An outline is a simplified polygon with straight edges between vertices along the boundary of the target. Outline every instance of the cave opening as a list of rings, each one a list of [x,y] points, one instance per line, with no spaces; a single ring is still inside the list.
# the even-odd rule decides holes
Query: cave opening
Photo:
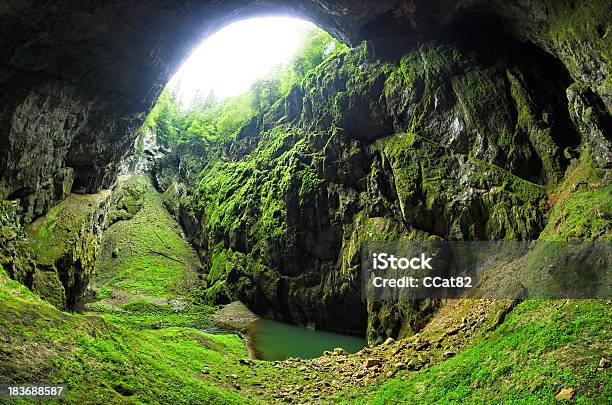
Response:
[[[197,136],[201,137],[204,141],[230,137],[253,117],[260,116],[324,60],[349,48],[330,34],[308,20],[286,15],[265,15],[231,22],[206,38],[175,71],[158,98],[140,133],[153,130],[159,143],[169,148],[175,148]],[[135,142],[135,153],[142,145],[142,134]],[[192,142],[192,147],[199,147]]]
[[[274,69],[280,69],[282,65],[288,63],[304,42],[309,32],[323,33],[314,24],[306,20],[283,16],[264,16],[235,21],[225,26],[207,38],[195,49],[170,80],[168,87],[178,94],[181,103],[185,108],[202,97],[212,96],[220,100],[246,92],[255,81],[275,73]]]

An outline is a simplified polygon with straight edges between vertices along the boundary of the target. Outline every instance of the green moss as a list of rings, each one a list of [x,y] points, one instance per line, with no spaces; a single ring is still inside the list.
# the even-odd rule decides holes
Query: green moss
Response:
[[[611,49],[609,39],[609,22],[612,15],[612,8],[607,0],[595,0],[583,2],[575,2],[568,0],[547,0],[549,29],[548,34],[550,40],[564,56],[563,60],[573,77],[577,79],[581,76],[580,67],[585,57],[583,49],[589,52],[595,51],[602,61],[608,61],[608,71],[610,71]]]
[[[121,200],[126,208],[140,206],[139,210],[134,210],[133,218],[114,223],[105,231],[100,256],[95,269],[98,289],[100,294],[107,294],[114,289],[119,289],[135,295],[140,295],[170,298],[177,294],[191,289],[196,281],[193,269],[199,261],[195,253],[182,237],[182,230],[165,209],[159,196],[145,176],[135,176],[124,180]]]
[[[136,157],[140,157],[143,155],[144,151],[144,144],[145,130],[140,130],[137,136],[135,147],[135,155]]]
[[[2,278],[0,282],[0,329],[3,339],[0,345],[4,353],[13,353],[13,355],[1,354],[3,367],[0,376],[5,381],[13,381],[17,378],[24,378],[28,381],[46,381],[66,385],[66,401],[70,403],[123,402],[219,403],[234,403],[247,401],[230,385],[230,375],[239,368],[233,359],[245,355],[243,342],[236,335],[207,335],[191,329],[173,328],[155,331],[125,331],[107,324],[97,318],[63,314],[31,294],[25,295]],[[227,382],[227,386],[201,373],[204,368],[216,369]],[[39,347],[39,351],[16,354],[13,349]]]
[[[353,278],[359,276],[361,269],[360,262],[361,260],[360,256],[365,243],[376,242],[410,240],[426,237],[427,235],[412,229],[403,227],[395,221],[388,218],[380,217],[368,217],[366,211],[360,211],[354,218],[348,240],[345,241],[342,253],[342,273]]]
[[[437,93],[445,91],[444,77],[450,76],[461,56],[457,49],[447,45],[435,43],[430,43],[420,47],[417,52],[412,52],[401,58],[399,66],[389,70],[384,89],[385,96],[390,109],[402,120],[407,121],[406,130],[411,133],[420,133],[423,126],[427,124],[434,109],[434,100],[439,98]],[[402,117],[405,113],[410,115]]]
[[[612,210],[612,170],[596,168],[587,149],[582,155],[579,161],[574,161],[570,167],[563,182],[550,191],[550,202],[553,207],[550,219],[539,238],[545,240],[605,239],[609,239],[612,235],[612,225],[609,215]]]
[[[162,200],[164,205],[168,211],[172,214],[177,213],[179,208],[179,198],[180,198],[178,190],[178,186],[175,182],[171,186],[166,189],[162,196]]]
[[[535,148],[542,163],[543,169],[549,181],[556,181],[562,177],[563,173],[562,168],[559,163],[560,151],[555,141],[552,136],[547,112],[543,112],[538,116],[535,111],[530,98],[525,89],[516,76],[508,71],[507,74],[510,84],[511,95],[518,115],[516,127],[516,133],[524,132],[529,135],[531,142]],[[512,155],[516,154],[514,148],[522,146],[515,141],[511,140],[501,147],[505,150],[509,151],[509,159],[512,160]],[[522,153],[528,153],[526,150]]]
[[[545,203],[545,192],[543,187],[520,178],[495,165],[474,157],[460,157],[449,152],[448,148],[415,134],[401,134],[385,138],[377,142],[376,147],[389,157],[393,170],[396,190],[404,217],[410,223],[425,224],[433,234],[464,238],[509,239],[526,239],[535,237],[544,224],[546,208]],[[479,192],[481,196],[477,199],[488,211],[478,229],[472,226],[478,220],[466,213],[461,204],[456,204],[457,196],[465,192],[466,185]],[[458,178],[462,179],[463,185],[459,185]]]
[[[79,231],[99,206],[108,196],[108,192],[102,192],[98,194],[84,195],[71,195],[61,203],[54,207],[45,215],[33,222],[27,229],[28,240],[37,256],[38,262],[53,267],[59,259],[72,252],[74,246],[80,237]]]
[[[35,263],[32,257],[32,253],[30,245],[27,240],[25,231],[19,219],[21,208],[18,201],[12,201],[0,200],[0,265],[4,265],[5,269],[12,278],[25,283],[29,282],[35,269]]]
[[[33,274],[32,290],[38,294],[50,303],[58,308],[65,308],[65,290],[56,272],[54,271],[42,271],[38,270]]]
[[[480,105],[482,101],[490,98],[496,91],[496,87],[490,78],[486,71],[474,70],[455,78],[453,82],[453,87],[460,90],[460,94],[464,95],[463,100],[464,103],[471,107]]]
[[[606,372],[596,372],[596,367],[607,346],[607,332],[612,327],[608,307],[601,301],[578,300],[566,305],[556,301],[532,301],[524,301],[514,310],[503,324],[491,334],[481,337],[470,347],[451,359],[422,372],[402,372],[379,387],[368,392],[358,391],[348,400],[352,403],[481,403],[484,398],[490,403],[555,403],[554,397],[562,388],[569,387],[576,389],[575,403],[606,403],[612,392]]]
[[[114,223],[120,220],[130,220],[142,208],[144,201],[144,196],[149,186],[149,181],[143,176],[122,176],[117,179],[112,191],[113,195],[113,201],[111,209],[109,213],[109,223]]]
[[[61,312],[17,282],[0,273],[0,364],[0,379],[5,382],[41,381],[66,385],[65,403],[174,403],[178,404],[209,403],[272,403],[280,385],[287,384],[304,384],[302,372],[289,369],[282,374],[271,363],[257,361],[255,366],[239,363],[247,355],[244,342],[235,334],[206,334],[193,328],[171,326],[172,324],[148,324],[143,320],[134,323],[137,316],[155,316],[180,324],[177,315],[166,306],[158,306],[142,300],[129,303],[113,314],[101,314],[104,318],[71,314]],[[199,328],[207,328],[209,324],[203,323]]]

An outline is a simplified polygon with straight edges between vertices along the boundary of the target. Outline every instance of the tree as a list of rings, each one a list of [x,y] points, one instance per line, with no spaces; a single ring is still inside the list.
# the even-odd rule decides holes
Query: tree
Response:
[[[344,50],[346,47],[325,32],[317,28],[309,31],[305,34],[302,46],[289,63],[276,67],[267,75],[255,81],[249,90],[243,94],[220,101],[213,92],[206,94],[197,93],[188,109],[181,108],[177,94],[165,89],[161,94],[155,106],[147,118],[143,129],[154,129],[160,142],[172,148],[185,144],[199,144],[209,145],[214,142],[231,138],[253,116],[262,114],[288,92],[290,88],[304,78],[326,58]]]

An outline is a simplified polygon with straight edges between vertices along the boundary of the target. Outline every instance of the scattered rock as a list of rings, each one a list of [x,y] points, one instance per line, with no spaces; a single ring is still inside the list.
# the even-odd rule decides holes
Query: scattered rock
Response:
[[[239,362],[240,364],[250,366],[254,366],[255,364],[255,362],[253,360],[249,359],[240,359]]]
[[[424,350],[431,346],[431,343],[428,341],[426,341],[420,344],[415,348],[418,350]]]
[[[395,343],[395,339],[391,337],[388,337],[384,342],[382,345],[385,346],[387,346],[391,344]]]
[[[337,355],[348,355],[348,352],[342,348],[335,348],[334,350],[334,354]]]
[[[556,400],[561,400],[568,399],[568,400],[572,398],[574,394],[575,390],[572,388],[565,388],[567,389],[562,389],[555,397]]]
[[[447,351],[443,353],[443,358],[448,359],[455,356],[456,354],[456,352],[451,351]]]
[[[450,328],[446,330],[445,335],[448,336],[452,336],[458,333],[459,329],[457,328]]]
[[[407,369],[410,370],[417,370],[421,368],[423,364],[422,363],[419,359],[415,358],[414,358],[410,360],[406,366]]]
[[[610,367],[611,363],[610,359],[606,358],[601,358],[598,365],[598,368],[603,370]]]
[[[365,360],[364,364],[366,368],[370,368],[376,366],[382,366],[382,360],[379,358],[369,358]]]
[[[368,374],[364,371],[360,371],[360,372],[353,374],[353,378],[356,379],[361,379],[367,375]]]

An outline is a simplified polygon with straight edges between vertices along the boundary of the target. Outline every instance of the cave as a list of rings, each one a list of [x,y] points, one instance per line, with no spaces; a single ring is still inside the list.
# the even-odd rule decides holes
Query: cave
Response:
[[[200,41],[223,25],[240,18],[271,13],[301,16],[314,22],[346,43],[354,45],[365,39],[378,43],[381,55],[407,49],[422,40],[456,31],[456,27],[467,22],[473,35],[481,36],[489,27],[516,39],[534,44],[568,66],[577,66],[573,55],[563,47],[557,48],[547,35],[547,15],[554,16],[554,9],[548,12],[544,2],[493,2],[487,6],[468,1],[457,5],[440,0],[432,2],[424,1],[275,2],[141,2],[104,4],[83,4],[67,1],[43,6],[27,1],[7,1],[2,7],[2,75],[0,79],[3,88],[0,138],[3,152],[0,158],[0,194],[3,198],[19,195],[31,219],[45,212],[54,201],[62,200],[53,191],[50,183],[64,166],[74,169],[74,191],[93,192],[113,182],[118,162],[132,144],[135,132],[171,75]],[[570,73],[594,86],[604,78],[589,55],[584,55],[585,63]],[[54,118],[45,125],[39,125],[27,117],[48,115]],[[605,94],[604,104],[609,110],[610,100]],[[500,36],[485,35],[491,42]]]
[[[49,379],[68,386],[67,402],[183,401],[239,403],[243,401],[318,403],[372,396],[372,401],[472,402],[489,395],[497,402],[572,399],[587,402],[609,397],[609,337],[595,330],[609,330],[609,277],[595,275],[610,268],[612,156],[609,24],[612,6],[603,0],[463,0],[256,0],[167,0],[102,2],[5,0],[0,7],[0,258],[0,383],[41,383]],[[251,114],[228,133],[195,125],[188,135],[190,112],[163,127],[159,105],[177,106],[166,85],[202,41],[235,22],[267,16],[288,16],[310,21],[347,47],[319,61],[263,107],[259,99]],[[386,298],[368,295],[368,253],[378,243],[488,243],[493,270],[465,296],[450,293]],[[324,351],[316,344],[305,358],[257,353],[257,328],[278,328],[283,338],[266,343],[272,352],[282,339],[329,339]],[[543,371],[531,365],[551,358],[555,365]],[[85,373],[101,373],[108,381],[92,383]],[[583,263],[585,272],[567,271],[568,263]],[[457,277],[459,266],[445,268],[444,276]],[[508,251],[521,251],[521,257],[499,259]],[[534,374],[533,382],[524,382],[524,372]]]

